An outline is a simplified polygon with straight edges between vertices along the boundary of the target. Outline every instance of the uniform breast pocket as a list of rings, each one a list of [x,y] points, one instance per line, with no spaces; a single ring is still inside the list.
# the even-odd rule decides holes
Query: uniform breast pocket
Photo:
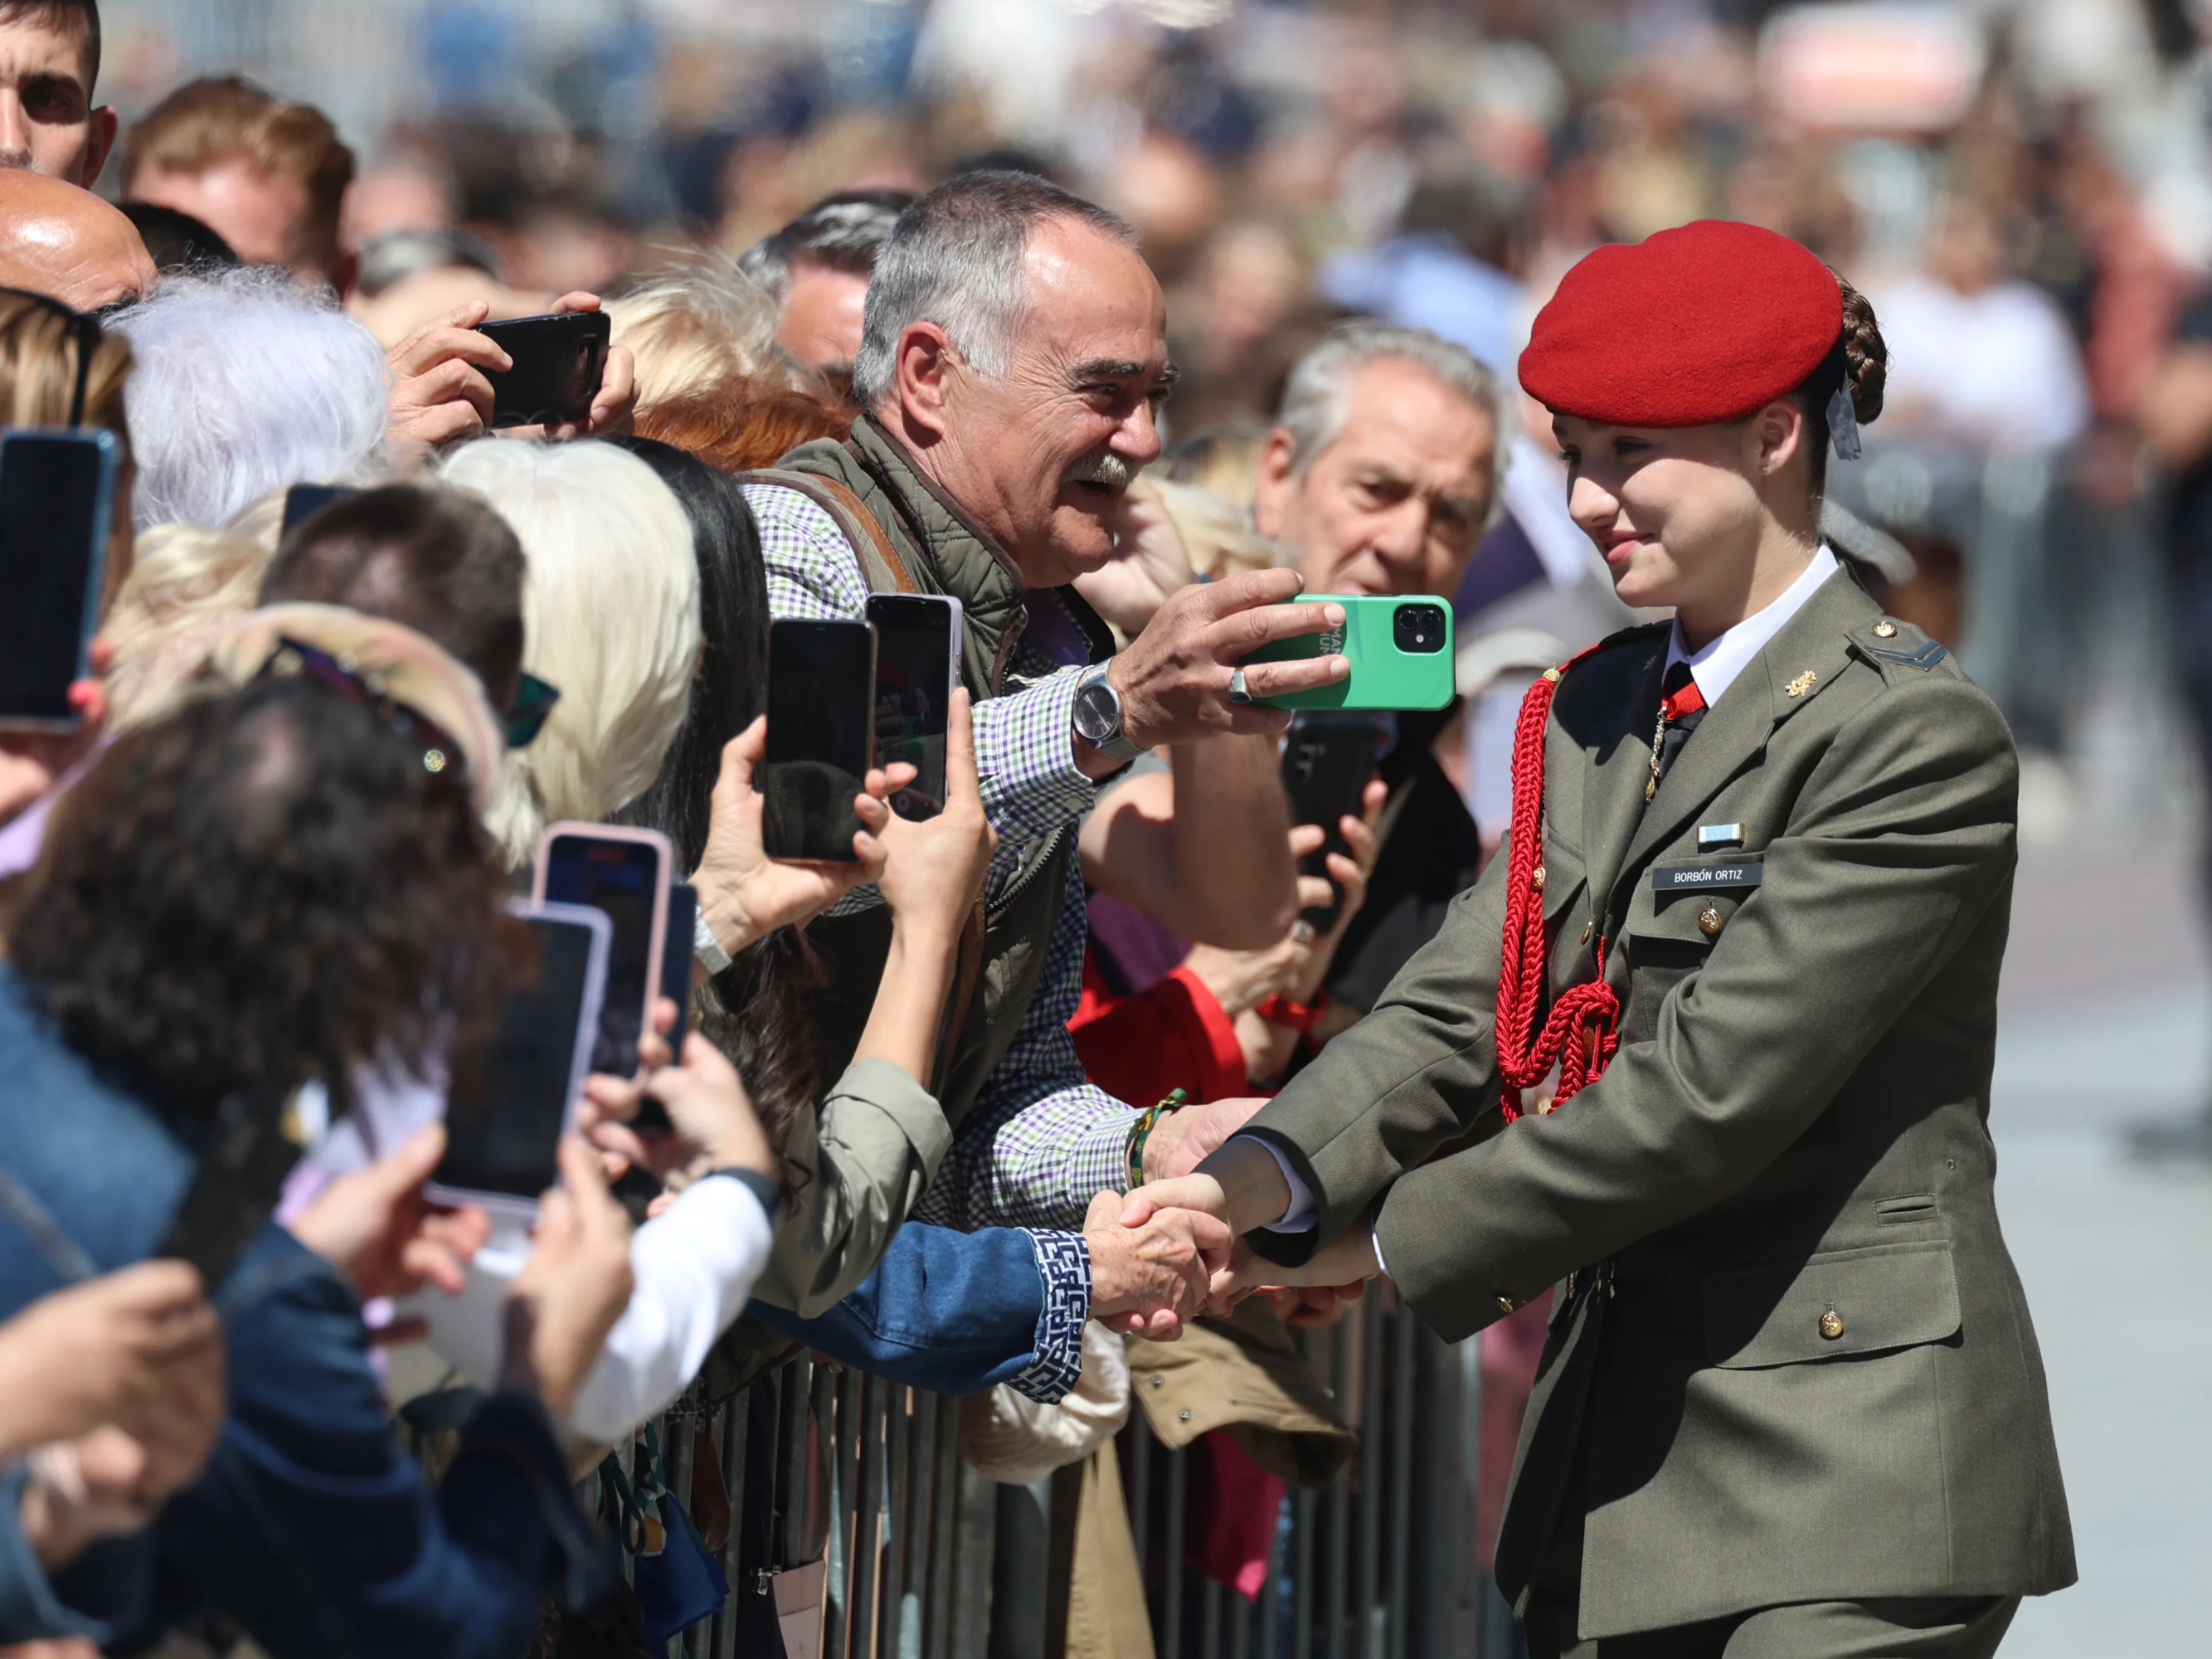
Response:
[[[1759,890],[1764,870],[1759,858],[1656,865],[1650,871],[1648,893],[1640,896],[1628,925],[1631,997],[1623,1027],[1625,1042],[1649,1041],[1656,1033],[1659,1013],[1666,1000],[1687,975],[1701,967],[1741,905]]]

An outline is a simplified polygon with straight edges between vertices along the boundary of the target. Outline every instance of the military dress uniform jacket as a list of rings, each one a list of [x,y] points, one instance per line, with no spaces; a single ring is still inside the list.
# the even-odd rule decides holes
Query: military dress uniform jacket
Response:
[[[1880,611],[1843,571],[1818,589],[1705,715],[1646,805],[1666,639],[1663,624],[1621,635],[1564,676],[1547,725],[1543,893],[1552,995],[1602,970],[1622,1000],[1621,1046],[1602,1077],[1556,1112],[1503,1124],[1492,1033],[1508,860],[1499,855],[1364,1021],[1335,1041],[1253,1121],[1308,1182],[1321,1212],[1316,1232],[1251,1236],[1265,1255],[1291,1260],[1380,1206],[1376,1241],[1402,1297],[1444,1338],[1459,1340],[1558,1282],[1553,1322],[1526,1418],[1496,1562],[1500,1587],[1523,1609],[1532,1577],[1577,1594],[1582,1638],[1607,1638],[1799,1601],[2047,1593],[2073,1582],[2074,1556],[2037,1342],[1993,1206],[1994,1152],[1986,1129],[1998,986],[2015,861],[2016,753],[1998,712],[1934,642]],[[1700,849],[1698,829],[1740,823],[1741,846]]]

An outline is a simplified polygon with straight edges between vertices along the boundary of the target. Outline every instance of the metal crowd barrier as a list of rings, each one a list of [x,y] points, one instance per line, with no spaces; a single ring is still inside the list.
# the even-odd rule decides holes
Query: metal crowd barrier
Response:
[[[1444,1346],[1382,1291],[1362,1301],[1337,1328],[1301,1334],[1304,1351],[1360,1438],[1357,1454],[1326,1491],[1290,1490],[1261,1594],[1252,1602],[1184,1564],[1188,1451],[1167,1449],[1135,1408],[1117,1446],[1158,1659],[1500,1659],[1512,1651],[1510,1629],[1474,1558],[1480,1379],[1475,1343]],[[1066,1607],[1065,1571],[1077,1481],[1000,1487],[967,1467],[957,1455],[958,1401],[799,1360],[711,1413],[733,1513],[744,1515],[748,1482],[773,1482],[779,1559],[819,1556],[820,1568],[746,1572],[739,1521],[721,1555],[732,1594],[718,1611],[669,1643],[671,1659],[758,1659],[740,1637],[740,1598],[776,1595],[778,1577],[820,1577],[819,1615],[799,1613],[795,1622],[818,1630],[817,1659],[1040,1659]],[[688,1496],[697,1407],[683,1401],[659,1424],[671,1491]],[[774,1412],[774,1456],[749,1468],[745,1448],[766,1443],[752,1416]],[[788,1659],[807,1652],[803,1638],[787,1644]]]

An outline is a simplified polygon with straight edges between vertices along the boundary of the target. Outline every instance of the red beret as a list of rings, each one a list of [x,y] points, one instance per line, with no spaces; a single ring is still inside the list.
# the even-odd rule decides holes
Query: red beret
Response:
[[[1745,416],[1805,382],[1837,344],[1843,325],[1841,294],[1836,276],[1802,244],[1747,223],[1707,220],[1655,234],[1640,244],[1601,246],[1575,264],[1535,319],[1531,342],[1520,356],[1519,376],[1522,388],[1553,411],[1620,426],[1684,427],[1718,422]]]

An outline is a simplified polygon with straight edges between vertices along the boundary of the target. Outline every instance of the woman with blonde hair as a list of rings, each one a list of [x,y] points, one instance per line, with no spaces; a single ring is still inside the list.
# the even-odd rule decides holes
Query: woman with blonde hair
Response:
[[[690,523],[677,497],[642,460],[599,441],[552,446],[490,440],[465,445],[440,464],[443,482],[478,493],[513,526],[526,554],[524,599],[526,672],[559,689],[560,698],[537,741],[509,756],[501,790],[487,820],[513,867],[529,863],[543,826],[560,818],[604,820],[642,793],[656,776],[684,721],[701,644],[699,587]]]
[[[179,524],[155,526],[137,538],[132,570],[117,592],[99,635],[113,654],[106,679],[111,733],[127,730],[167,712],[180,689],[204,663],[210,647],[239,614],[252,609],[270,555],[256,541],[228,531]]]
[[[719,270],[676,268],[654,277],[606,307],[615,343],[628,347],[635,356],[638,404],[642,407],[686,393],[731,394],[748,386],[813,392],[821,390],[817,380],[775,343],[775,304],[755,284],[732,266]]]

